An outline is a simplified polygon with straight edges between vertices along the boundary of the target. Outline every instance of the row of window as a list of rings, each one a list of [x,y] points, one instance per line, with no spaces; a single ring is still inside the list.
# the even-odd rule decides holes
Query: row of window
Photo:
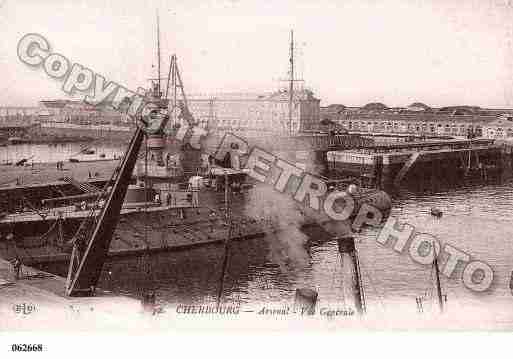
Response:
[[[480,125],[475,125],[467,123],[456,124],[426,123],[408,123],[367,121],[348,121],[348,129],[353,130],[375,132],[384,132],[411,133],[422,134],[426,133],[439,134],[466,135],[471,130],[480,134],[482,130]]]
[[[14,120],[25,119],[33,119],[37,118],[33,115],[26,114],[26,115],[17,113],[19,114],[10,114],[7,116],[0,116],[0,121],[6,121],[14,119]]]
[[[231,114],[267,114],[272,111],[284,112],[288,113],[289,109],[288,102],[283,102],[267,104],[240,102],[234,102],[236,103],[229,102],[223,103],[223,102],[211,104],[203,102],[190,102],[189,105],[190,109],[193,114],[206,113],[214,113],[220,116]],[[317,116],[320,112],[319,103],[303,103],[299,104],[295,103],[293,108],[293,112],[311,113]]]
[[[334,160],[342,162],[359,163],[364,164],[367,162],[365,157],[359,156],[350,155],[343,153],[331,153],[328,155],[332,161]]]
[[[275,126],[280,123],[289,123],[287,116],[282,116],[277,119],[263,118],[259,118],[248,120],[250,119],[217,119],[217,126],[227,126],[242,127],[240,126],[247,127],[266,127],[266,126],[270,127]],[[293,119],[293,123],[298,123],[297,119]]]
[[[486,137],[491,138],[508,138],[513,137],[513,128],[504,129],[500,127],[494,128],[490,127],[485,129],[485,133]]]

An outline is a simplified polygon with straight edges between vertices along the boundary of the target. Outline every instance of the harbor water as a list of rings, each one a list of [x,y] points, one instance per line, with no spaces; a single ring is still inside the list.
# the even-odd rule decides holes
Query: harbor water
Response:
[[[374,328],[410,328],[414,327],[460,329],[513,329],[513,296],[509,285],[513,268],[513,181],[481,184],[462,184],[448,188],[426,189],[414,192],[404,190],[394,195],[391,215],[401,223],[407,223],[415,227],[415,231],[434,235],[442,244],[448,244],[491,266],[494,272],[494,278],[491,288],[481,294],[466,288],[461,278],[463,266],[459,265],[451,277],[441,276],[442,293],[447,297],[445,314],[431,326],[425,318],[433,318],[437,308],[433,269],[431,265],[420,265],[413,261],[408,252],[398,253],[393,248],[394,240],[384,246],[376,241],[380,228],[368,227],[356,235],[356,240],[366,301],[367,315],[359,325]],[[348,308],[350,301],[348,295],[349,277],[344,271],[336,241],[330,241],[304,249],[300,241],[294,243],[302,234],[293,231],[282,235],[231,243],[222,301],[226,303],[240,303],[241,308],[257,312],[264,307],[272,309],[293,305],[296,288],[311,288],[319,293],[318,307]],[[212,245],[189,250],[118,259],[105,264],[99,286],[114,293],[138,296],[145,290],[156,290],[158,300],[166,310],[171,311],[179,304],[215,303],[221,277],[224,249],[222,245]],[[52,161],[60,160],[80,150],[79,145],[58,145],[52,148],[46,145],[38,145],[29,150],[22,146],[17,149],[25,157],[38,153],[37,159]],[[441,218],[431,216],[430,211],[434,206],[444,212]],[[423,297],[423,313],[419,314],[416,297]]]
[[[67,143],[45,144],[23,144],[11,145],[0,147],[0,164],[11,163],[15,163],[23,159],[29,159],[29,163],[39,163],[50,162],[67,161],[71,157],[77,156],[81,150],[88,148],[92,149],[96,155],[91,157],[97,157],[101,154],[105,154],[105,158],[121,157],[125,147],[118,145],[113,145],[89,143]]]
[[[482,293],[474,292],[466,287],[461,278],[463,267],[459,264],[450,279],[441,274],[442,293],[447,296],[443,320],[436,321],[433,328],[464,329],[513,329],[513,297],[509,285],[513,264],[513,247],[511,243],[513,236],[513,181],[500,184],[463,186],[433,193],[418,194],[403,192],[396,196],[391,215],[400,222],[414,226],[416,231],[434,235],[442,244],[448,244],[465,252],[473,258],[488,263],[494,271],[494,279],[490,289]],[[349,279],[343,269],[336,241],[330,241],[306,250],[303,256],[295,250],[291,254],[281,238],[270,237],[232,244],[228,271],[225,280],[223,302],[240,302],[243,308],[251,308],[257,312],[262,308],[280,308],[293,305],[296,288],[313,288],[319,293],[318,307],[347,308]],[[356,236],[368,317],[367,326],[374,328],[411,328],[413,320],[414,326],[429,327],[424,318],[432,318],[438,311],[432,265],[419,265],[411,259],[406,248],[402,254],[393,250],[393,240],[385,246],[376,241],[379,229],[368,227]],[[224,250],[222,246],[211,246],[183,252],[164,253],[145,258],[125,259],[108,263],[102,276],[102,287],[118,293],[137,295],[141,288],[156,289],[161,301],[172,309],[176,304],[191,303],[198,304],[215,302],[220,279]],[[432,217],[430,207],[438,207],[445,214],[440,218]],[[423,314],[419,314],[416,302],[416,297],[423,297]]]

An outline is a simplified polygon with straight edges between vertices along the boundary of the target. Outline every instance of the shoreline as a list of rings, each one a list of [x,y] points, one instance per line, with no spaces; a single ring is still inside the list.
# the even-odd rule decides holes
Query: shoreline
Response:
[[[4,140],[0,142],[0,147],[6,147],[10,146],[23,145],[28,144],[26,145],[41,144],[50,144],[73,143],[78,143],[91,142],[96,140],[92,137],[82,136],[58,137],[46,138],[44,136],[39,138],[32,138],[16,140],[12,141]]]

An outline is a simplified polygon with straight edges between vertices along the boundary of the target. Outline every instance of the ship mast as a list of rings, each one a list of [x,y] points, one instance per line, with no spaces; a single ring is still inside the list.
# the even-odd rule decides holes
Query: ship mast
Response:
[[[160,34],[159,17],[158,10],[157,12],[157,53],[158,63],[157,67],[158,75],[157,73],[158,85],[158,92],[160,96],[161,86],[161,68],[160,39]]]
[[[293,102],[294,80],[294,45],[293,30],[291,30],[290,52],[290,70],[289,91],[289,131],[291,136],[293,134],[292,125],[292,120]]]
[[[442,294],[440,278],[439,271],[438,261],[437,257],[436,248],[433,243],[434,256],[434,260],[433,264],[435,269],[435,273],[437,294],[440,313],[443,313],[444,309],[443,298]]]

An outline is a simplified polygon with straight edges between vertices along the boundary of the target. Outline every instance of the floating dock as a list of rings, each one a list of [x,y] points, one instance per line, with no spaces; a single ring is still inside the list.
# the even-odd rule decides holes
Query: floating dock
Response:
[[[491,176],[511,168],[512,155],[510,151],[506,151],[503,145],[495,144],[494,140],[488,139],[475,139],[471,140],[444,140],[375,145],[361,150],[339,151],[331,151],[327,153],[327,168],[331,171],[368,179],[371,184],[379,188],[400,187],[404,181],[414,177],[419,177],[438,180],[444,180],[450,177],[461,178],[469,173],[473,173],[483,177]]]

